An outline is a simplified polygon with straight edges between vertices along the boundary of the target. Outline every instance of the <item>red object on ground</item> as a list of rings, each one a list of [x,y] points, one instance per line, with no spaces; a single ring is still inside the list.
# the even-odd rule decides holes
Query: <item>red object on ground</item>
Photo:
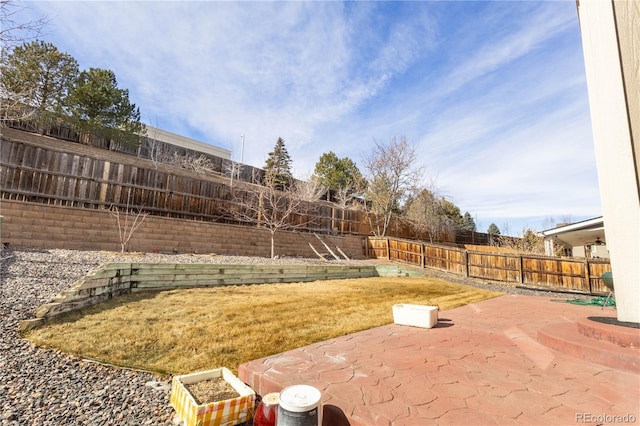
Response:
[[[261,401],[258,405],[254,416],[253,425],[256,426],[275,426],[279,402],[279,393],[269,393],[263,397]]]

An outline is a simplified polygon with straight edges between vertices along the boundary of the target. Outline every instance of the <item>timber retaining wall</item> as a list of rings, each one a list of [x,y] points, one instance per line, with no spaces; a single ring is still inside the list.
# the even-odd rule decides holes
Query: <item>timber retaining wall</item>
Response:
[[[33,329],[64,313],[88,307],[122,295],[144,291],[157,291],[187,288],[196,288],[254,284],[306,282],[335,279],[367,278],[381,276],[422,276],[412,270],[408,270],[396,265],[341,265],[337,264],[315,265],[253,265],[231,264],[169,264],[147,263],[115,263],[101,266],[74,283],[71,287],[56,295],[51,302],[42,305],[35,311],[35,318],[21,321],[20,330]]]

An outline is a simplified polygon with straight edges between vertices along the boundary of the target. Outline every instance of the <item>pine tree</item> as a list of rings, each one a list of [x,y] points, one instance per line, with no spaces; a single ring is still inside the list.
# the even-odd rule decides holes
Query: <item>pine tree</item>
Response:
[[[493,245],[497,244],[501,235],[501,233],[498,227],[495,223],[491,223],[487,230],[487,233],[489,237],[489,245]]]
[[[108,138],[124,144],[136,146],[140,143],[140,135],[146,132],[144,125],[140,121],[140,110],[135,104],[130,102],[128,89],[119,89],[114,71],[90,67],[89,71],[82,71],[79,75],[74,89],[66,101],[75,127],[92,135]]]
[[[78,63],[68,54],[59,51],[53,44],[40,41],[34,41],[16,47],[0,64],[0,89],[2,118],[7,120],[25,118],[32,115],[42,131],[51,121],[59,117],[63,109],[64,98],[71,92],[74,82],[78,75]],[[24,113],[26,107],[33,109],[31,114]]]
[[[489,227],[488,226],[487,234],[489,234],[491,236],[500,236],[501,234],[501,233],[498,227],[495,223],[491,223]]]
[[[348,193],[352,193],[355,189],[363,186],[362,182],[363,178],[361,173],[355,163],[347,157],[339,159],[334,152],[331,151],[322,155],[317,163],[316,163],[313,176],[317,177],[320,183],[335,193],[341,190],[346,189]]]
[[[288,152],[285,146],[285,141],[279,137],[273,151],[268,154],[268,158],[265,167],[265,185],[279,189],[284,189],[289,187],[293,181],[293,177],[291,171],[291,165],[292,161]]]
[[[469,212],[465,212],[462,219],[462,223],[461,225],[462,229],[469,231],[475,232],[476,230],[476,226],[475,222],[473,218]]]

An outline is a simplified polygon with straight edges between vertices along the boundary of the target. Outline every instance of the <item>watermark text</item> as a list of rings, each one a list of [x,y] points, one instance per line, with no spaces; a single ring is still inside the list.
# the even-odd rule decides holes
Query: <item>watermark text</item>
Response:
[[[582,413],[576,413],[575,421],[582,423],[592,423],[601,425],[604,424],[632,424],[637,422],[637,417],[633,414],[616,415],[608,414],[597,414],[584,412]]]

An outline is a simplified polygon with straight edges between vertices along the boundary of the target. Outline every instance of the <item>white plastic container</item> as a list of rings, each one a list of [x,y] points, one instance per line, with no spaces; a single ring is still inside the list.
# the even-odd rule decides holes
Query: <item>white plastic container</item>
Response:
[[[405,325],[426,328],[431,328],[436,325],[438,318],[438,306],[432,306],[408,304],[397,304],[393,306],[393,316],[395,324]]]
[[[322,426],[321,397],[321,393],[317,388],[307,385],[294,385],[285,388],[280,393],[278,411],[276,418],[276,426]]]

